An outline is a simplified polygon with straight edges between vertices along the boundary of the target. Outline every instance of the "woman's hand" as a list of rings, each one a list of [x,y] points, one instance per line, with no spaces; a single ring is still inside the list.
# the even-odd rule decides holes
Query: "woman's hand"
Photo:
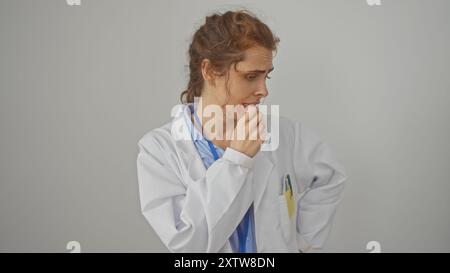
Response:
[[[257,107],[253,105],[250,105],[246,107],[245,106],[244,110],[238,119],[237,124],[233,131],[232,136],[229,147],[235,150],[245,154],[250,157],[253,157],[259,152],[264,139],[265,126],[262,115],[259,111]]]

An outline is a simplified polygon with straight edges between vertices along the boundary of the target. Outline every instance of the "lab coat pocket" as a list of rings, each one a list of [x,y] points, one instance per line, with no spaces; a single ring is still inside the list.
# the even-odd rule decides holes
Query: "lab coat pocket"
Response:
[[[287,243],[294,241],[296,237],[297,215],[297,209],[298,201],[300,196],[298,193],[294,192],[291,200],[284,195],[286,194],[279,195],[278,199],[279,203],[279,217],[280,225],[283,235],[283,236]]]

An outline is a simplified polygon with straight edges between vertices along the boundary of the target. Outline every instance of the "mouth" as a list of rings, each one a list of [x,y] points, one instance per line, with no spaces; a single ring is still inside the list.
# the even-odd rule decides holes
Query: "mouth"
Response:
[[[250,102],[241,104],[245,107],[247,107],[249,105],[258,105],[261,103],[258,101],[254,102]]]

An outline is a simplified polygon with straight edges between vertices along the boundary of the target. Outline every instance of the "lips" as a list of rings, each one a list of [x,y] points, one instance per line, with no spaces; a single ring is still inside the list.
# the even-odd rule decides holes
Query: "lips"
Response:
[[[241,104],[245,107],[247,107],[249,105],[257,105],[261,102],[258,101],[254,102],[250,102]]]

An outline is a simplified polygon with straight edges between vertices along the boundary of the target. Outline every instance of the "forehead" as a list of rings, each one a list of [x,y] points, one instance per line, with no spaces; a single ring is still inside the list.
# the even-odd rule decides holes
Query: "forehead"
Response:
[[[238,71],[262,70],[270,70],[273,66],[272,62],[273,58],[272,51],[262,47],[253,47],[246,50],[244,60],[238,63],[237,63],[236,67]]]

